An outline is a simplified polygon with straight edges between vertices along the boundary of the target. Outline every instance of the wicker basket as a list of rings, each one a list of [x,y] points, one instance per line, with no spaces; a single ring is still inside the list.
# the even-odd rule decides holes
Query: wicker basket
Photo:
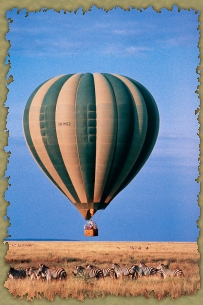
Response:
[[[84,235],[87,236],[91,237],[96,236],[98,236],[98,229],[84,229]]]

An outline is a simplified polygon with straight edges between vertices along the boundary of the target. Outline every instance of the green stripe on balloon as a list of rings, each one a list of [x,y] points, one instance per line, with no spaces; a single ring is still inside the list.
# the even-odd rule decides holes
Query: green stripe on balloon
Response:
[[[111,85],[114,91],[115,98],[117,111],[117,121],[118,123],[115,150],[110,173],[103,194],[101,201],[105,201],[110,192],[114,185],[116,185],[116,181],[127,159],[130,148],[134,130],[134,111],[132,103],[134,103],[132,96],[127,86],[119,79],[112,75],[104,73],[106,74],[102,74],[107,78]]]
[[[95,95],[94,80],[92,74],[86,73],[81,77],[78,88],[77,92],[76,103],[76,131],[78,147],[78,151],[80,162],[81,171],[84,183],[87,199],[87,203],[93,203],[94,193],[95,171],[96,147],[96,108]]]
[[[26,105],[23,116],[23,124],[25,137],[28,145],[36,162],[37,162],[41,169],[49,178],[59,190],[63,193],[62,189],[61,189],[49,173],[46,169],[38,155],[34,146],[32,140],[30,133],[29,124],[29,114],[30,106],[34,97],[37,92],[42,86],[42,85],[47,82],[44,82],[35,89],[29,98]]]
[[[157,106],[155,101],[152,95],[151,94],[143,85],[136,81],[128,77],[125,77],[135,84],[136,87],[138,88],[142,95],[144,99],[147,110],[148,116],[148,124],[147,131],[144,143],[141,151],[136,162],[135,163],[131,171],[116,193],[113,197],[112,199],[128,185],[138,173],[144,165],[145,164],[153,149],[157,139],[159,127],[159,114]]]
[[[55,113],[58,96],[61,89],[64,84],[72,75],[71,74],[60,77],[57,81],[56,80],[48,90],[45,96],[40,110],[40,114],[43,115],[44,120],[41,120],[41,133],[44,144],[50,159],[55,169],[63,182],[66,186],[76,202],[80,202],[80,201],[74,187],[66,170],[66,168],[62,158],[57,137],[56,132],[55,117]]]

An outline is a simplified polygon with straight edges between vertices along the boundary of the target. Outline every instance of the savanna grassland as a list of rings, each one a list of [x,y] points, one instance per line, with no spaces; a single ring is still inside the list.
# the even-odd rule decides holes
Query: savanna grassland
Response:
[[[10,266],[16,269],[25,269],[29,267],[38,267],[40,263],[46,265],[51,268],[56,268],[63,267],[67,273],[67,278],[63,280],[52,280],[50,283],[41,279],[39,280],[31,280],[30,278],[20,279],[15,279],[5,278],[5,286],[14,297],[21,298],[27,294],[27,300],[31,300],[35,298],[41,298],[40,293],[49,300],[53,300],[56,293],[62,298],[76,298],[81,301],[87,298],[92,298],[100,296],[104,297],[109,294],[117,296],[134,296],[143,295],[148,298],[153,290],[153,296],[159,300],[169,296],[174,299],[184,295],[196,294],[197,290],[200,289],[200,276],[199,269],[200,255],[198,251],[197,243],[155,242],[9,242],[9,249],[6,256],[6,263]],[[121,266],[139,265],[140,262],[144,262],[148,266],[156,267],[160,262],[172,269],[181,269],[184,273],[184,277],[172,277],[164,279],[158,276],[143,276],[137,279],[124,278],[112,279],[108,277],[104,279],[86,279],[79,277],[74,277],[72,271],[76,265],[86,266],[88,264],[92,264],[100,268],[110,267],[112,263],[117,263]]]

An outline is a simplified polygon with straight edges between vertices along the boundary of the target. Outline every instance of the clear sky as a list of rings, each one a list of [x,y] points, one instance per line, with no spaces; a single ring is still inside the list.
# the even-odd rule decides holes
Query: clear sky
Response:
[[[196,93],[198,83],[196,69],[199,63],[199,56],[198,42],[199,38],[198,23],[198,15],[192,10],[179,10],[175,5],[172,11],[164,9],[159,14],[151,8],[141,11],[134,9],[127,11],[117,8],[107,12],[95,7],[84,15],[81,9],[76,12],[58,13],[52,10],[26,14],[25,9],[17,13],[17,8],[7,12],[6,16],[10,21],[10,30],[6,36],[11,45],[6,62],[11,61],[11,68],[8,75],[12,74],[14,81],[10,84],[6,106],[10,108],[6,127],[9,131],[9,143],[5,150],[11,152],[5,176],[9,176],[10,186],[5,194],[5,199],[10,202],[7,213],[11,223],[8,232],[12,239],[53,239],[92,240],[83,236],[83,228],[85,221],[68,199],[55,187],[39,168],[30,153],[25,142],[22,126],[22,118],[25,105],[30,95],[37,86],[46,80],[57,75],[82,72],[102,72],[121,74],[132,78],[143,84],[151,93],[156,101],[160,116],[160,130],[154,150],[143,168],[135,178],[111,203],[106,210],[97,212],[94,218],[99,227],[99,236],[93,240],[139,241],[196,241],[199,234],[197,223],[200,211],[197,200],[199,185],[195,180],[198,176],[199,139],[197,135],[199,125],[194,111],[201,104]]]

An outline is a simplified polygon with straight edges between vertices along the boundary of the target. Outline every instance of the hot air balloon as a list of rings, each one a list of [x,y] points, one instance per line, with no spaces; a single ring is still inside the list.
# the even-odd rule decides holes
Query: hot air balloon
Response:
[[[74,205],[86,220],[90,220],[96,211],[105,209],[117,194],[123,190],[139,172],[151,153],[157,139],[159,126],[159,113],[154,99],[147,89],[138,82],[128,77],[115,74],[101,73],[78,73],[57,76],[46,81],[35,89],[28,100],[24,111],[23,122],[25,138],[29,148],[34,158],[44,172],[55,185]]]

